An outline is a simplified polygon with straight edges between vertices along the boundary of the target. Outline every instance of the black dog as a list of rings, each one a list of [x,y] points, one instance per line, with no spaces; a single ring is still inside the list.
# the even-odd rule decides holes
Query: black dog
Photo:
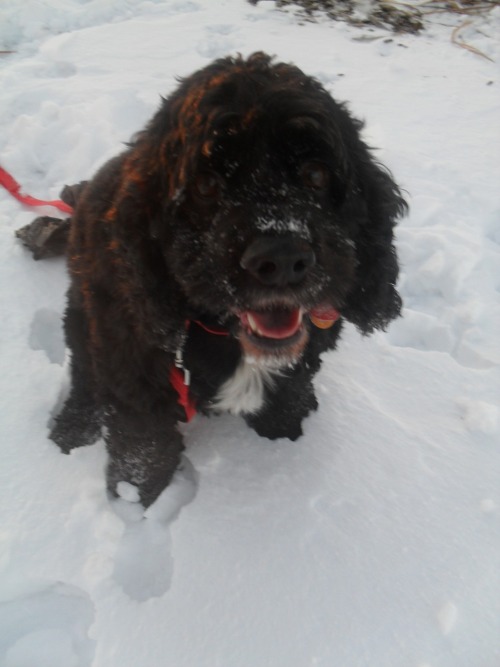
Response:
[[[311,380],[320,367],[320,353],[335,347],[343,317],[365,333],[384,327],[400,313],[401,301],[395,289],[398,267],[393,244],[393,225],[407,207],[389,173],[376,163],[358,134],[362,126],[314,80],[292,65],[277,63],[261,52],[248,58],[220,59],[185,79],[124,153],[107,163],[90,182],[79,186],[77,206],[70,225],[67,251],[71,283],[65,320],[66,340],[72,354],[72,391],[50,435],[64,452],[99,438],[103,424],[109,457],[108,488],[115,495],[118,481],[136,484],[145,507],[153,502],[173,477],[183,446],[176,424],[190,416],[194,408],[205,414],[226,410],[240,414],[262,437],[298,439],[304,417],[317,407]]]

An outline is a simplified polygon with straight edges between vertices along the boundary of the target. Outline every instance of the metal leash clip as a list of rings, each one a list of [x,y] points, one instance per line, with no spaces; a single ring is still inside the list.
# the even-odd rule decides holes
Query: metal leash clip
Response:
[[[175,355],[175,359],[174,363],[175,367],[183,372],[184,383],[186,386],[190,386],[191,375],[189,370],[184,367],[183,350],[183,346],[177,349]]]

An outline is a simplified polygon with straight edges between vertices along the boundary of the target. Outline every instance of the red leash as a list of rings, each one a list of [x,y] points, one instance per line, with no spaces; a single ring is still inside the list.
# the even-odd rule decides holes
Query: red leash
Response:
[[[61,200],[41,200],[21,193],[21,187],[9,173],[0,166],[0,184],[15,198],[23,204],[34,207],[39,206],[51,206],[56,208],[62,212],[71,215],[74,209]],[[182,367],[182,360],[179,365],[175,365],[171,368],[169,377],[172,386],[178,395],[178,402],[184,410],[188,422],[196,415],[196,408],[195,403],[189,392],[189,373]],[[209,327],[200,321],[196,320],[193,322],[210,334],[222,336],[228,336],[229,332],[225,330]],[[186,321],[186,330],[189,328],[190,322]]]
[[[186,381],[186,372],[176,366],[172,366],[170,370],[169,379],[172,386],[178,396],[178,403],[184,410],[187,423],[195,416],[197,412],[195,403],[190,394],[189,385]]]
[[[0,183],[12,196],[25,205],[33,207],[42,206],[49,206],[54,207],[64,213],[71,215],[73,212],[73,208],[60,200],[41,200],[25,194],[21,193],[21,187],[9,173],[0,166]]]

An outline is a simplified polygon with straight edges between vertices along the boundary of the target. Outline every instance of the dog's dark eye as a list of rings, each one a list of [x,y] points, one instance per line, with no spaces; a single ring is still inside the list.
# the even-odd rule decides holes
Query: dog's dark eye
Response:
[[[210,199],[215,197],[218,195],[220,186],[218,178],[214,174],[208,173],[200,173],[196,178],[195,182],[195,186],[197,194],[206,199]]]
[[[317,163],[305,163],[300,170],[300,176],[303,183],[308,187],[318,190],[322,190],[327,187],[329,180],[329,174],[327,169],[324,165]]]

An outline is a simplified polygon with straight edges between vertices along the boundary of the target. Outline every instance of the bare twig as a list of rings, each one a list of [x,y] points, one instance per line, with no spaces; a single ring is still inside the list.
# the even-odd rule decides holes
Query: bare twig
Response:
[[[459,37],[460,32],[467,27],[473,23],[469,20],[465,20],[465,21],[454,29],[452,33],[451,38],[452,43],[471,52],[484,58],[491,62],[495,61],[475,47],[461,40]]]

